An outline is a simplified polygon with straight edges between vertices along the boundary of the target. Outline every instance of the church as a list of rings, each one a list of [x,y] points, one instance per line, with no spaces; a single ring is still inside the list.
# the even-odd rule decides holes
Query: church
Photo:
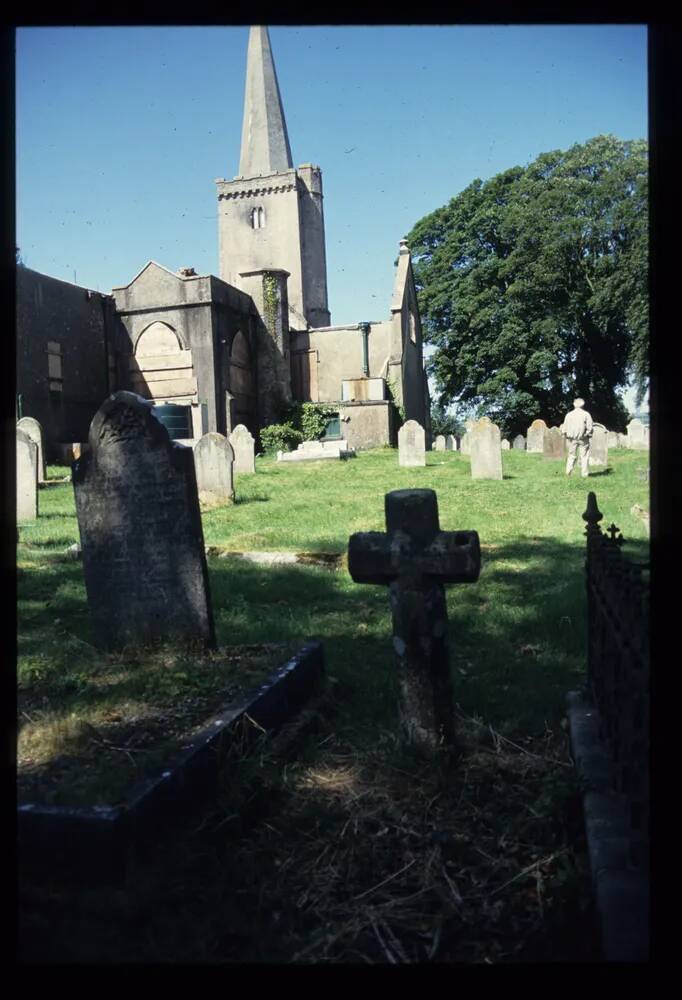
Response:
[[[322,171],[310,162],[294,167],[280,92],[267,27],[250,28],[239,171],[233,179],[217,179],[219,275],[199,275],[189,266],[175,272],[151,260],[128,282],[105,295],[22,267],[17,267],[17,414],[37,418],[44,428],[48,450],[55,457],[63,444],[86,441],[90,421],[108,393],[125,388],[157,403],[191,406],[191,439],[213,430],[226,435],[238,424],[245,424],[256,437],[260,429],[281,420],[292,402],[322,402],[334,411],[326,436],[344,438],[354,450],[396,444],[399,418],[418,420],[430,435],[430,401],[424,365],[421,327],[409,250],[404,240],[400,241],[393,294],[385,319],[334,327],[328,305]]]

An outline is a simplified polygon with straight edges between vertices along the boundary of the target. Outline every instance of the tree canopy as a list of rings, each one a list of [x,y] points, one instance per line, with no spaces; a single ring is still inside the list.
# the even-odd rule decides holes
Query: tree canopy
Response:
[[[600,136],[567,150],[544,153],[527,167],[514,167],[484,182],[476,180],[446,205],[417,222],[407,238],[411,250],[425,340],[436,347],[430,366],[441,403],[455,402],[495,418],[507,433],[524,432],[532,420],[540,416],[549,424],[560,423],[577,395],[582,396],[592,416],[614,430],[624,430],[628,414],[617,393],[634,377],[640,401],[648,384],[648,206],[647,143]]]

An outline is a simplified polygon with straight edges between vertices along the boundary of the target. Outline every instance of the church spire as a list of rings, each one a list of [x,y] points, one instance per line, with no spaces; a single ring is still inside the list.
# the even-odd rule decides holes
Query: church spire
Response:
[[[267,26],[250,27],[248,51],[243,123],[239,175],[248,178],[287,170],[293,167],[290,147],[278,83],[272,55]]]

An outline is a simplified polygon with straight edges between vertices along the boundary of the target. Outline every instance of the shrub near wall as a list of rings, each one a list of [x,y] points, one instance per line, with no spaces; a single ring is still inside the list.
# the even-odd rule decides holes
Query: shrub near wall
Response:
[[[299,443],[305,440],[317,440],[322,437],[331,417],[337,414],[338,410],[328,405],[311,403],[293,404],[286,415],[288,419],[282,423],[270,425],[260,430],[260,437],[263,448],[266,453],[273,453],[280,450],[285,451],[293,450]]]

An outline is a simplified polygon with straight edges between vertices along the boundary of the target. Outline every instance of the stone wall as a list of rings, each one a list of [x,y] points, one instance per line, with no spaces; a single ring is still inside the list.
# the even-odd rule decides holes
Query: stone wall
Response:
[[[353,450],[360,450],[388,445],[397,446],[397,434],[395,409],[390,401],[365,401],[361,402],[339,404],[342,436]]]
[[[114,386],[110,384],[108,352],[115,337],[117,319],[113,299],[109,296],[45,275],[22,266],[17,268],[16,303],[17,382],[15,391],[22,396],[22,415],[37,418],[44,430],[48,460],[52,460],[56,442],[86,440],[90,423],[97,410]]]

